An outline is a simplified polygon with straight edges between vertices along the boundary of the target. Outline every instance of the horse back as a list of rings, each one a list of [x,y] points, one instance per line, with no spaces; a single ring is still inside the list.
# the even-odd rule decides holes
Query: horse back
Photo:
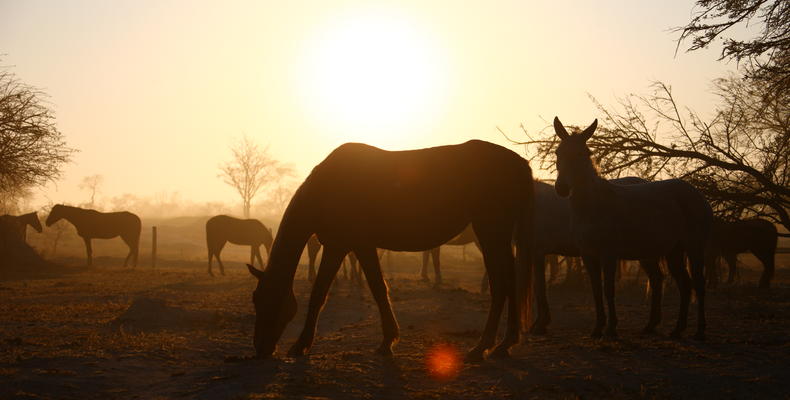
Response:
[[[422,250],[440,245],[459,233],[470,223],[478,221],[500,221],[508,218],[512,221],[515,210],[525,207],[530,199],[532,180],[528,163],[514,152],[497,145],[480,141],[471,141],[462,144],[407,151],[387,151],[361,144],[346,144],[333,151],[324,161],[315,167],[295,196],[296,203],[308,213],[321,242],[334,241],[368,245],[396,250]]]
[[[225,215],[219,215],[209,219],[206,224],[206,230],[207,240],[212,243],[223,243],[226,241],[240,245],[258,245],[263,244],[266,240],[266,236],[270,236],[270,233],[264,225],[256,219],[240,219]]]

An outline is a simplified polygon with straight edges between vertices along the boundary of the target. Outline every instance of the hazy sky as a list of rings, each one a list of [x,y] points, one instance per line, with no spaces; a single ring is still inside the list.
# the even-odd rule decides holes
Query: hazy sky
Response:
[[[286,1],[224,2],[172,1],[0,1],[0,54],[21,80],[44,89],[57,113],[58,125],[70,145],[80,150],[65,170],[64,179],[43,191],[52,201],[84,202],[89,195],[76,187],[85,175],[102,174],[105,178],[101,198],[128,193],[144,196],[173,191],[192,201],[237,202],[236,194],[217,177],[218,165],[229,158],[228,145],[245,133],[271,149],[278,159],[295,165],[301,179],[336,146],[347,141],[360,141],[390,149],[406,149],[461,142],[475,138],[506,144],[495,126],[517,134],[521,122],[531,131],[538,131],[557,114],[567,123],[585,124],[600,116],[586,95],[590,93],[606,104],[627,93],[646,93],[651,80],[662,80],[672,85],[680,102],[703,112],[711,108],[710,81],[734,67],[717,61],[718,50],[674,55],[676,35],[668,30],[689,21],[693,0],[645,1],[619,0],[571,1]]]

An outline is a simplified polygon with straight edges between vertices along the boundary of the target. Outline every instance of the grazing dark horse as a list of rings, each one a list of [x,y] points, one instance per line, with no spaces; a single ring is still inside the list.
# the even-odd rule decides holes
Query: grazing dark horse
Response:
[[[0,219],[7,223],[22,242],[26,241],[27,226],[28,225],[40,233],[43,231],[41,224],[36,212],[29,213],[17,216],[7,214],[0,216]]]
[[[554,188],[560,196],[570,196],[571,218],[571,230],[591,280],[597,315],[593,337],[600,336],[605,323],[607,336],[616,336],[617,321],[614,297],[614,281],[618,259],[653,259],[666,258],[670,272],[677,282],[681,295],[679,319],[671,336],[679,337],[686,327],[691,288],[691,281],[686,270],[684,255],[689,258],[698,307],[698,328],[694,338],[704,339],[705,321],[704,309],[705,301],[704,261],[705,249],[713,218],[710,206],[700,192],[687,183],[677,179],[630,185],[615,185],[599,176],[586,143],[596,129],[597,120],[580,134],[569,135],[559,120],[554,118],[554,128],[561,141],[556,151],[558,176]],[[604,276],[603,289],[605,293],[609,312],[607,321],[603,306],[601,272]]]
[[[208,251],[208,273],[213,276],[212,267],[212,259],[216,258],[219,265],[221,274],[225,276],[224,266],[220,258],[220,254],[226,243],[229,242],[233,244],[250,246],[250,263],[254,265],[256,257],[262,267],[264,265],[260,251],[260,246],[263,244],[270,255],[273,239],[271,231],[256,219],[240,219],[224,215],[219,215],[211,218],[206,223],[206,236]]]
[[[308,241],[307,245],[308,257],[308,279],[311,283],[314,281],[316,276],[315,265],[318,253],[322,246],[316,235],[312,235]],[[349,262],[351,271],[351,279],[360,284],[362,283],[361,272],[358,265],[358,260],[353,251],[348,253],[347,258]],[[345,260],[344,263],[344,275],[347,280],[349,277],[348,269],[345,268]]]
[[[437,287],[442,284],[442,279],[440,261],[440,250],[441,246],[435,248],[422,253],[422,263],[421,276],[423,280],[428,280],[428,261],[432,257],[435,276],[435,284]],[[471,225],[469,225],[457,236],[442,245],[464,246],[473,242],[482,253],[481,247]],[[481,292],[485,293],[488,287],[488,278],[484,275],[481,285]]]
[[[56,204],[51,210],[45,222],[48,227],[62,219],[69,221],[76,228],[78,235],[83,238],[86,248],[88,266],[92,266],[92,251],[91,240],[95,238],[102,239],[108,239],[120,236],[129,248],[129,252],[124,262],[124,267],[126,267],[130,258],[133,259],[133,267],[137,266],[141,225],[140,217],[130,212],[115,212],[105,213],[94,210]]]
[[[462,144],[407,151],[385,151],[368,145],[352,143],[341,145],[315,167],[294,195],[284,214],[266,269],[261,272],[250,265],[250,272],[258,278],[258,285],[253,294],[256,316],[254,343],[258,357],[268,357],[273,353],[285,327],[295,315],[297,305],[293,290],[293,280],[300,256],[311,235],[315,233],[325,248],[310,299],[304,329],[289,351],[291,355],[304,355],[313,343],[318,315],[324,304],[331,283],[347,253],[355,251],[380,312],[384,339],[377,353],[391,356],[393,343],[399,339],[399,329],[391,307],[376,248],[398,251],[422,251],[439,246],[458,234],[471,223],[481,244],[486,267],[490,276],[492,301],[484,331],[479,343],[467,354],[470,359],[481,359],[486,351],[494,346],[500,317],[506,302],[508,306],[508,322],[505,337],[488,356],[506,356],[511,346],[519,341],[521,305],[529,299],[527,279],[522,273],[528,268],[528,253],[532,230],[532,175],[528,162],[511,150],[486,142],[474,140]],[[517,269],[511,245],[514,230],[518,232]]]
[[[737,258],[738,253],[752,252],[762,263],[764,269],[759,282],[759,288],[768,288],[775,271],[775,256],[777,245],[778,235],[776,227],[771,222],[757,218],[730,222],[715,218],[713,225],[708,249],[709,253],[707,270],[709,285],[714,286],[718,283],[718,269],[716,263],[719,256],[728,264],[728,274],[727,283],[733,283],[735,279]]]

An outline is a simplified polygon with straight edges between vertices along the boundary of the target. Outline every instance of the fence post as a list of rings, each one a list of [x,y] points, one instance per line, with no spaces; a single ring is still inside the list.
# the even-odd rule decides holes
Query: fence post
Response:
[[[157,251],[157,228],[156,226],[152,226],[152,243],[151,262],[151,266],[155,268],[156,267]]]

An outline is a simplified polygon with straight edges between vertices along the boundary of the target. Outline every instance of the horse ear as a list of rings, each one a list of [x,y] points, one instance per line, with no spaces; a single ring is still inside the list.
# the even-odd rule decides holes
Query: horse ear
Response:
[[[261,280],[264,276],[264,272],[255,268],[254,266],[250,264],[246,264],[250,273],[258,279]]]
[[[553,123],[556,134],[563,140],[568,138],[569,134],[560,121],[558,117],[555,116]]]
[[[586,141],[592,136],[595,131],[597,127],[597,119],[595,119],[592,124],[581,133],[583,140]]]

